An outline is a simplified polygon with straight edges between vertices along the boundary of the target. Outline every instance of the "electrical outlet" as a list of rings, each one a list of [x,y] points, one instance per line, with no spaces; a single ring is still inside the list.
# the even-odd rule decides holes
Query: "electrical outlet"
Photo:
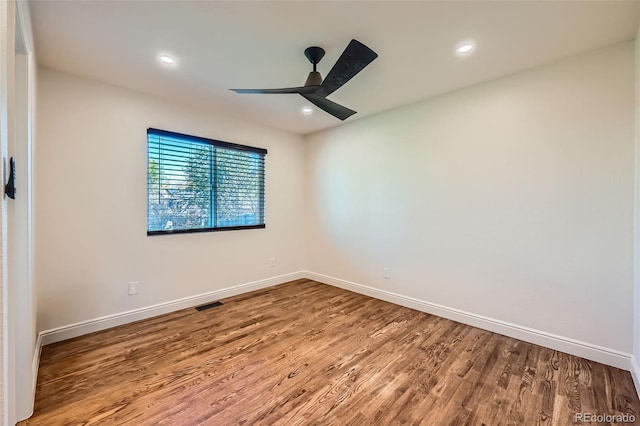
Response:
[[[383,270],[383,278],[386,279],[390,279],[390,271],[388,267],[384,267]]]
[[[275,257],[271,257],[270,259],[269,257],[269,267],[272,268],[276,266],[276,259]]]
[[[128,285],[128,294],[130,295],[134,295],[138,294],[138,284],[140,284],[136,281],[132,282],[129,282]]]

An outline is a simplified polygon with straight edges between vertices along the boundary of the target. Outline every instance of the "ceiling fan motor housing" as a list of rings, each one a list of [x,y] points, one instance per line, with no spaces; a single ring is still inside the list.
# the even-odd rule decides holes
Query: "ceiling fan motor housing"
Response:
[[[311,71],[308,76],[306,80],[304,85],[305,87],[310,86],[317,86],[321,85],[323,79],[320,73],[316,71]]]

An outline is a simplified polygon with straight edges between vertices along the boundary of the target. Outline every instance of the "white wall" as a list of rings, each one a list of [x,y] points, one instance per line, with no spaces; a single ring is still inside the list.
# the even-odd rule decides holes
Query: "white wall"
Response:
[[[36,280],[38,293],[38,330],[45,330],[276,276],[303,270],[303,175],[304,148],[301,137],[181,105],[41,67],[38,74],[38,128],[39,140],[36,155]],[[266,166],[266,229],[146,237],[146,130],[149,126],[156,128],[266,148],[268,152]],[[139,295],[127,295],[128,281],[139,281]],[[276,268],[268,268],[268,258],[276,256]]]
[[[492,319],[559,336],[562,341],[584,343],[626,356],[626,369],[632,347],[634,151],[634,45],[627,42],[347,124],[309,137],[307,151],[307,269],[313,272]],[[383,280],[382,267],[390,267],[391,279]]]

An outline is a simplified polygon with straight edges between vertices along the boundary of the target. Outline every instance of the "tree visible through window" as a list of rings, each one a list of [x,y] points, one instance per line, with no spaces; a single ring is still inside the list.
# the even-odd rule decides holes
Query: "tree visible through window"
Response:
[[[148,155],[147,230],[148,235],[179,232],[194,232],[265,227],[264,212],[264,184],[265,170],[264,161],[267,150],[154,129],[147,129]]]

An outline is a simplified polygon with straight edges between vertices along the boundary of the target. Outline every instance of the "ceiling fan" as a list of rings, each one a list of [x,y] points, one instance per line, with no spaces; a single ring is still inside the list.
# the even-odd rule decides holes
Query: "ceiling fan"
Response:
[[[304,54],[313,65],[313,69],[308,76],[304,86],[298,87],[271,89],[230,89],[234,92],[244,94],[299,94],[318,107],[341,120],[344,120],[357,112],[329,100],[325,98],[346,83],[363,69],[378,56],[374,51],[354,38],[348,45],[324,80],[315,68],[325,54],[324,48],[313,46],[305,49]]]

